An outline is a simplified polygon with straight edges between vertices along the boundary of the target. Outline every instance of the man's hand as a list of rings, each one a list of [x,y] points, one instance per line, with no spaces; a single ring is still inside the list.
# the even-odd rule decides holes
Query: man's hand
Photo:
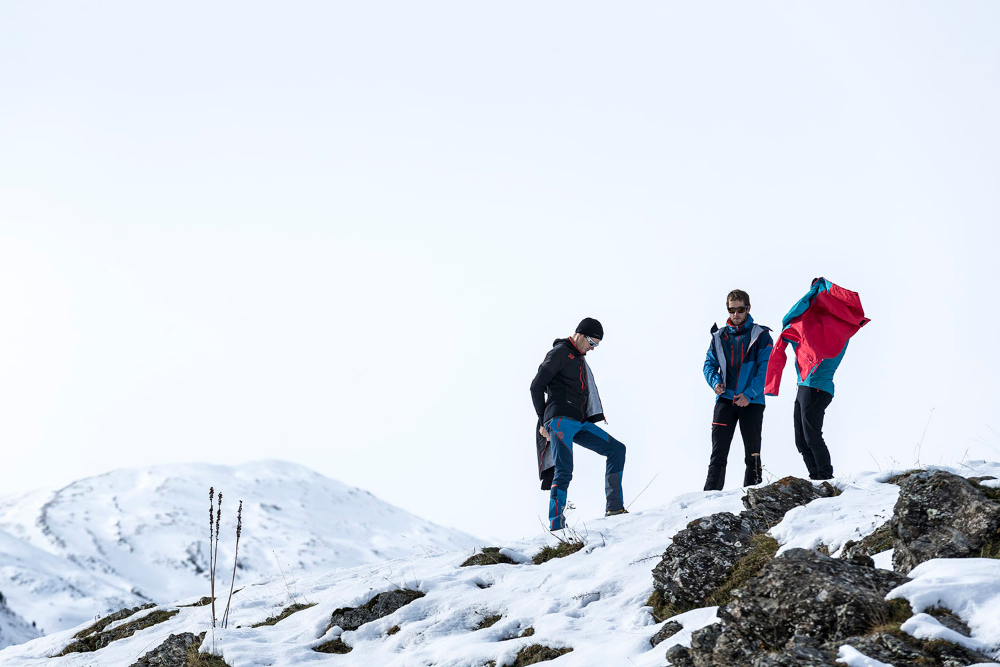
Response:
[[[543,425],[539,427],[539,431],[541,435],[545,437],[546,441],[547,440],[551,439],[544,425]]]
[[[734,399],[735,404],[739,407],[746,407],[751,402],[742,393],[735,396]]]
[[[714,386],[714,391],[716,395],[720,395],[724,393],[724,388],[721,383]]]

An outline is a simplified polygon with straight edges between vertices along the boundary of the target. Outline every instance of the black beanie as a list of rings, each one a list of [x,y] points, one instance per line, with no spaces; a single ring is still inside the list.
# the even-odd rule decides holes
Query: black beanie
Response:
[[[576,332],[594,338],[603,339],[604,335],[603,328],[600,322],[593,318],[588,317],[582,320],[576,329]]]

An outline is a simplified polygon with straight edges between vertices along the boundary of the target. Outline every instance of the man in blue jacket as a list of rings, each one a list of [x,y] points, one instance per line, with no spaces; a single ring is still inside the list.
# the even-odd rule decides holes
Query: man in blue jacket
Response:
[[[762,469],[760,458],[762,424],[765,405],[765,381],[772,345],[769,328],[756,324],[750,314],[750,297],[744,290],[733,290],[727,295],[726,304],[730,316],[726,326],[720,329],[714,324],[711,331],[712,340],[707,353],[703,369],[706,380],[717,396],[712,423],[712,451],[704,490],[723,490],[729,450],[738,422],[745,451],[745,470],[743,487],[761,483]]]

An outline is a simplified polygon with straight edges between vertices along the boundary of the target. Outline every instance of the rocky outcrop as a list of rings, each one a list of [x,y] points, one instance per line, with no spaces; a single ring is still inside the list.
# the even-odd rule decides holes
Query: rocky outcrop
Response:
[[[771,527],[780,522],[789,510],[806,504],[816,499],[838,495],[840,491],[827,482],[816,485],[809,481],[793,477],[786,477],[774,483],[762,487],[749,489],[742,500],[745,507],[759,520]]]
[[[354,608],[339,608],[333,612],[327,630],[338,625],[342,630],[347,631],[355,630],[365,624],[389,615],[411,602],[424,596],[423,592],[404,589],[399,589],[392,591],[380,593],[363,606]]]
[[[671,637],[682,630],[683,626],[679,623],[675,621],[670,621],[665,624],[650,640],[651,645],[654,647]]]
[[[914,472],[900,482],[900,492],[891,521],[891,530],[893,541],[893,568],[906,574],[917,565],[933,558],[957,558],[987,555],[1000,547],[1000,504],[971,482],[959,476],[944,471]]]
[[[671,648],[673,664],[694,667],[730,667],[737,664],[758,667],[833,667],[841,646],[848,644],[868,656],[890,664],[965,665],[989,661],[988,657],[945,642],[921,642],[899,631],[899,621],[910,615],[910,608],[902,601],[886,602],[884,598],[888,591],[909,580],[902,574],[873,568],[869,557],[861,556],[853,560],[834,559],[811,550],[790,549],[767,565],[753,583],[735,593],[735,599],[717,611],[721,622],[696,631],[687,650]],[[968,661],[948,663],[941,656],[964,660]]]
[[[78,638],[66,647],[59,655],[64,656],[72,653],[97,651],[113,642],[130,637],[137,632],[166,621],[181,612],[177,609],[170,611],[160,609],[144,615],[137,619],[117,626],[111,629],[98,632],[93,630],[94,626],[78,634]],[[125,617],[131,616],[136,610],[124,610],[120,613],[128,612]],[[106,627],[110,622],[107,618],[98,623],[104,623],[102,627]]]
[[[763,534],[782,519],[787,511],[816,499],[835,495],[838,491],[827,483],[817,486],[805,480],[789,477],[766,486],[749,490],[742,500],[747,510],[737,516],[730,513],[719,513],[693,521],[675,535],[672,544],[665,550],[661,562],[653,569],[654,591],[663,604],[677,612],[703,605],[724,584],[737,564],[754,550],[753,536]]]
[[[931,667],[963,667],[976,664],[997,664],[992,659],[981,653],[944,641],[921,641],[902,633],[880,632],[864,637],[850,638],[842,643],[852,646],[866,656],[887,664],[902,666],[907,665],[915,665]]]
[[[205,633],[196,636],[191,632],[176,634],[172,634],[161,644],[151,651],[147,653],[129,667],[188,667],[189,663],[188,657],[189,649],[194,646],[196,651],[204,639]]]

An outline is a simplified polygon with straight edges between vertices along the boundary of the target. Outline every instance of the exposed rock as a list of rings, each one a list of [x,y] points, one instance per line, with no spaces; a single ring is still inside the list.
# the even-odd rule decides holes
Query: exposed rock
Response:
[[[676,644],[666,651],[666,657],[673,667],[695,667],[690,655],[689,649],[680,644]]]
[[[771,656],[771,665],[804,665],[819,658],[819,641],[835,641],[866,633],[891,616],[892,610],[883,597],[889,591],[908,580],[899,574],[834,559],[810,550],[790,549],[767,565],[752,585],[735,592],[735,601],[720,608],[718,614],[722,623],[697,631],[692,638],[692,657],[697,667],[714,667],[718,665],[749,665],[771,653],[788,651],[797,662],[781,662],[778,656]]]
[[[838,495],[839,491],[828,482],[822,482],[818,487],[809,481],[794,477],[786,477],[774,483],[758,488],[751,488],[742,499],[744,506],[770,527],[779,523],[787,512],[796,507],[804,505],[816,499]]]
[[[675,535],[672,543],[666,550],[661,561],[653,570],[654,590],[663,604],[675,613],[706,604],[709,598],[725,584],[737,563],[750,554],[754,547],[752,536],[764,533],[780,521],[789,510],[819,498],[837,495],[837,489],[825,482],[818,486],[808,481],[792,477],[787,477],[769,485],[749,490],[742,500],[747,509],[738,516],[728,513],[719,513],[693,521]]]
[[[993,476],[978,476],[976,477],[970,477],[966,479],[973,483],[980,484],[985,481],[998,479]]]
[[[994,501],[964,478],[944,471],[913,473],[900,482],[900,494],[894,509],[891,526],[894,545],[893,568],[906,574],[917,565],[933,558],[949,558],[976,557],[982,555],[985,549],[995,547],[1000,541],[1000,504]]]
[[[971,630],[967,624],[949,610],[941,607],[933,607],[924,611],[935,618],[944,626],[964,636],[971,637]]]
[[[835,656],[831,652],[820,647],[818,642],[813,638],[795,634],[789,641],[781,652],[765,655],[757,658],[753,663],[753,667],[834,667],[833,660]],[[840,663],[835,667],[841,667]]]
[[[129,667],[188,667],[188,657],[189,647],[198,647],[204,639],[205,633],[197,636],[189,632],[178,634],[172,634],[161,644],[144,655]]]
[[[424,592],[402,589],[380,593],[363,606],[355,608],[339,608],[333,612],[327,630],[334,626],[339,626],[343,631],[355,630],[367,623],[387,616],[413,601],[424,596]]]
[[[156,605],[152,603],[142,605],[131,608],[125,608],[101,618],[93,624],[75,634],[74,638],[81,639],[90,635],[101,632],[109,625],[119,620],[122,620],[140,611],[155,607]]]
[[[984,654],[944,641],[921,641],[902,633],[886,633],[881,632],[863,637],[854,637],[827,647],[832,651],[836,651],[840,645],[849,644],[865,655],[881,662],[896,665],[922,665],[948,667],[964,667],[975,664],[996,662]]]
[[[59,655],[63,656],[72,653],[97,651],[115,641],[129,637],[139,631],[168,620],[180,612],[179,610],[168,611],[162,610],[156,610],[136,620],[117,626],[113,629],[94,634],[89,634],[69,644]]]
[[[893,543],[891,531],[890,522],[887,521],[870,534],[859,541],[849,540],[845,543],[840,556],[843,559],[849,559],[857,555],[863,555],[870,556],[887,551],[893,548]]]
[[[751,547],[750,537],[767,529],[765,525],[743,512],[739,517],[729,513],[719,513],[693,521],[687,527],[676,534],[671,545],[665,551],[661,561],[653,570],[654,589],[658,592],[664,601],[680,610],[701,606],[705,601],[725,580],[739,559],[748,553]]]
[[[683,626],[679,623],[675,621],[670,621],[663,626],[650,640],[651,645],[654,647],[682,630]]]
[[[572,648],[555,649],[536,644],[522,648],[518,653],[512,667],[522,667],[535,664],[546,661],[552,660],[572,651]]]

